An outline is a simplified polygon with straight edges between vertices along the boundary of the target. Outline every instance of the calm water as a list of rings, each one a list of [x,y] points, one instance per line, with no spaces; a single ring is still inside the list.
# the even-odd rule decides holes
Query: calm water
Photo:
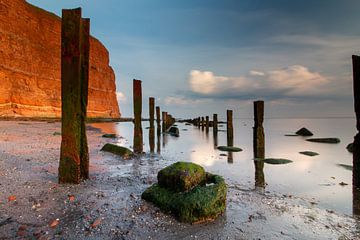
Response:
[[[334,210],[341,213],[352,214],[352,172],[338,166],[337,164],[345,164],[352,165],[352,154],[346,150],[347,143],[352,142],[355,131],[355,119],[347,118],[343,119],[266,119],[264,123],[265,135],[265,154],[267,158],[284,158],[294,160],[291,164],[279,165],[264,164],[264,172],[267,191],[273,191],[283,194],[302,197],[318,203],[318,207]],[[202,165],[208,171],[224,176],[229,182],[250,188],[254,188],[255,180],[255,171],[252,146],[252,134],[253,119],[234,119],[234,145],[243,148],[242,152],[234,153],[230,156],[219,156],[225,153],[217,150],[214,146],[212,127],[208,134],[194,126],[188,126],[182,123],[177,123],[181,136],[178,138],[167,135],[161,135],[159,144],[162,157],[169,160],[169,164],[176,161],[190,161]],[[108,123],[94,124],[94,126],[102,128],[104,132],[114,132],[125,138],[117,140],[120,145],[131,147],[133,139],[133,124],[129,122],[122,123]],[[314,133],[314,137],[337,137],[341,140],[340,144],[309,143],[302,137],[288,137],[283,135],[293,133],[304,126]],[[144,142],[144,151],[149,152],[148,129],[149,122],[143,122]],[[226,132],[219,131],[218,136],[218,145],[226,145]],[[314,151],[321,155],[311,157],[299,154],[300,151]],[[157,150],[157,138],[155,129],[155,153]],[[341,181],[350,184],[346,186],[338,185]],[[218,128],[226,130],[226,123]]]

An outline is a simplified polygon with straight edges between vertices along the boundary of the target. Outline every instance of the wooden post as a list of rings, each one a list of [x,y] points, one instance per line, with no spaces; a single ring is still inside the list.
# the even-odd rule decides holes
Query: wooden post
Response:
[[[135,153],[142,153],[143,151],[143,142],[142,121],[142,88],[141,84],[142,84],[141,80],[138,80],[134,79],[133,82],[133,97],[134,117],[134,134],[133,149]]]
[[[163,111],[162,114],[162,132],[165,133],[166,131],[166,112]]]
[[[206,116],[206,133],[210,132],[209,131],[209,116]]]
[[[231,110],[227,110],[227,142],[228,146],[233,146],[233,111]]]
[[[62,112],[62,137],[60,154],[59,173],[59,183],[73,183],[78,184],[83,179],[89,178],[89,159],[85,125],[87,104],[88,100],[89,57],[90,45],[89,39],[90,19],[81,19],[81,8],[66,10],[62,11],[61,57],[61,90]]]
[[[253,139],[253,146],[254,158],[257,159],[264,159],[265,157],[265,139],[263,126],[264,112],[264,101],[255,101],[254,104],[254,116]],[[255,186],[258,187],[265,187],[265,179],[263,170],[264,166],[264,162],[262,161],[256,161],[255,159],[254,163],[255,167]]]
[[[158,106],[156,106],[156,119],[158,129],[160,126],[161,121],[160,116],[160,107]]]
[[[204,131],[205,123],[204,117],[201,117],[201,130]]]
[[[152,97],[150,97],[149,100],[149,120],[150,124],[149,133],[149,140],[150,152],[153,153],[155,148],[155,129],[154,125],[155,111],[155,99]]]
[[[218,118],[217,114],[213,114],[213,133],[215,134],[216,133],[217,135],[218,129]]]
[[[354,104],[356,119],[356,123],[357,133],[355,137],[354,136],[353,149],[353,187],[360,188],[360,132],[359,134],[360,128],[360,56],[357,56],[353,55],[352,57],[353,69],[353,86],[354,100]]]

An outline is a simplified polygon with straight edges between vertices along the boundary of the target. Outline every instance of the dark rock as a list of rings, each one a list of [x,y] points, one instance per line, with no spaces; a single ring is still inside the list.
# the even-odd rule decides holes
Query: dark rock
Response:
[[[326,143],[335,144],[340,143],[340,139],[336,138],[312,138],[310,139],[306,139],[306,141],[321,143]]]
[[[306,128],[302,128],[296,132],[297,135],[304,136],[313,136],[313,133],[307,129]]]
[[[351,153],[353,153],[353,143],[351,143],[347,145],[346,149]]]
[[[103,134],[102,137],[107,138],[115,138],[118,136],[115,134]]]
[[[303,151],[298,153],[309,156],[313,157],[311,156],[315,156],[320,155],[318,153],[310,151]]]
[[[206,180],[206,174],[204,168],[196,164],[188,162],[177,162],[159,171],[157,176],[159,187],[166,188],[172,191],[176,192],[180,192],[187,191],[191,189],[200,184],[204,183]]]
[[[120,156],[124,158],[125,159],[129,158],[134,156],[134,153],[130,150],[124,147],[108,143],[106,144],[105,144],[101,150],[102,151],[104,151],[112,153]]]
[[[179,137],[179,129],[176,127],[171,127],[168,131],[168,133],[172,136]]]
[[[253,159],[256,161],[262,161],[268,164],[276,165],[283,164],[287,164],[292,162],[294,161],[286,159],[278,158],[268,158],[264,159]]]
[[[243,150],[242,149],[237,147],[227,146],[218,146],[217,149],[221,151],[235,152],[239,152]]]
[[[283,136],[291,137],[295,137],[300,135],[294,134],[286,134]]]
[[[161,187],[157,184],[155,184],[142,193],[142,198],[153,203],[163,211],[173,213],[178,220],[182,222],[193,223],[198,223],[213,220],[225,211],[226,207],[226,201],[227,187],[223,178],[217,175],[213,175],[208,173],[206,175],[206,184],[197,186],[190,191],[177,193]]]
[[[347,170],[352,171],[353,170],[353,166],[345,164],[337,164],[337,166],[341,167]]]
[[[60,136],[62,134],[59,132],[55,132],[54,131],[53,136]]]

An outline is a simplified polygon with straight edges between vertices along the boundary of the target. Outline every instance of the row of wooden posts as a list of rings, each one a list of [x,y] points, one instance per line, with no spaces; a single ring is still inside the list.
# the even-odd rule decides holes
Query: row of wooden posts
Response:
[[[59,183],[79,183],[81,180],[89,178],[89,157],[85,125],[88,96],[89,72],[90,30],[90,20],[81,17],[81,8],[68,10],[62,10],[61,59],[61,75],[62,127],[62,136],[59,169]],[[353,187],[360,187],[360,102],[360,56],[352,56],[353,66],[354,100],[355,104],[356,122],[357,133],[354,139],[353,162]],[[141,81],[134,79],[133,84],[134,108],[134,151],[140,154],[143,150],[142,127],[141,121],[142,101],[142,96]],[[264,103],[261,101],[254,102],[254,116],[255,120],[254,129],[254,154],[256,158],[264,158],[264,131],[262,126],[263,120]],[[227,110],[227,131],[228,145],[233,147],[233,135],[232,110]],[[176,121],[171,115],[166,112],[162,112],[162,131],[164,132]],[[150,128],[154,134],[154,114],[155,98],[149,98]],[[198,126],[209,131],[209,117],[196,118]],[[157,128],[160,132],[160,107],[156,106]],[[213,115],[213,131],[217,133],[217,114]]]
[[[143,153],[143,142],[142,119],[143,121],[142,114],[142,81],[134,79],[133,82],[133,90],[134,124],[134,134],[133,149],[135,153]],[[161,126],[160,110],[160,106],[155,106],[155,98],[150,96],[149,101],[149,120],[150,124],[149,131],[149,135],[150,151],[154,153],[155,143],[154,145],[155,125],[154,126],[155,118],[155,108],[156,110],[156,119],[158,135],[161,131],[164,133],[175,123],[175,119],[172,115],[167,112],[163,111],[162,114],[162,124]]]

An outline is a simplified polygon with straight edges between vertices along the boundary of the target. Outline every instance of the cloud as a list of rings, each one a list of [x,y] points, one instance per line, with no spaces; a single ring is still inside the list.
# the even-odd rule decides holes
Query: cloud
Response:
[[[199,103],[207,102],[207,100],[201,99],[196,99],[198,100],[186,98],[182,96],[174,96],[176,97],[170,96],[170,97],[166,97],[164,100],[165,105],[175,105],[180,106],[191,105]]]
[[[273,99],[305,97],[320,97],[335,93],[336,87],[331,79],[317,72],[311,71],[306,67],[299,65],[293,65],[286,68],[264,72],[255,70],[252,70],[246,75],[238,77],[216,76],[213,72],[207,71],[192,70],[189,75],[189,85],[193,94],[203,97],[211,97],[235,99],[269,98]]]
[[[126,103],[127,101],[127,99],[124,93],[120,92],[116,92],[117,101],[119,102]]]

